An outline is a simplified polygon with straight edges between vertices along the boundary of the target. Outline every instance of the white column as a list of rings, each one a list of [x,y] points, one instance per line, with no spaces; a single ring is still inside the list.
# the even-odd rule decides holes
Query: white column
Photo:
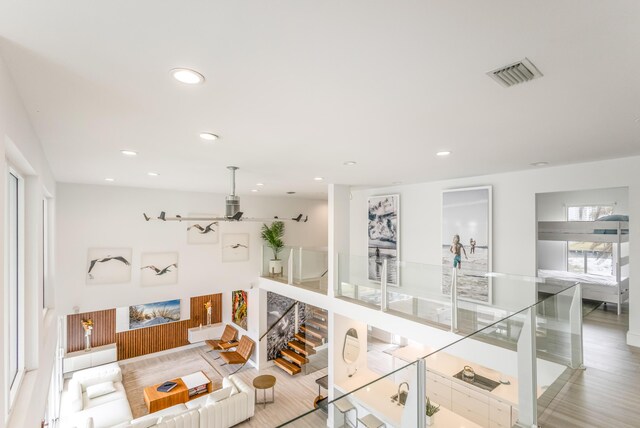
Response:
[[[569,313],[571,340],[571,367],[575,369],[583,368],[584,357],[583,356],[583,328],[582,305],[582,299],[581,284],[577,284],[573,289],[573,295]]]

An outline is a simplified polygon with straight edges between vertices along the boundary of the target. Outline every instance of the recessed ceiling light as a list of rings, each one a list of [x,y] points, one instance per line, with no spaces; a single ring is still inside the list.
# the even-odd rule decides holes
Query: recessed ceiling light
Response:
[[[451,154],[451,151],[440,151],[436,153],[436,155],[442,157],[447,156]]]
[[[317,181],[322,181],[325,179],[322,177],[314,177],[314,180]]]
[[[262,183],[256,183],[256,185],[262,187],[260,186],[264,186],[264,184]]]
[[[113,178],[105,178],[104,180],[108,182],[113,182],[116,180]]]
[[[343,163],[343,165],[350,166],[356,165],[356,162],[354,161],[347,161]]]
[[[214,141],[220,138],[219,137],[219,136],[215,134],[211,133],[204,132],[199,134],[200,138],[207,141]]]
[[[150,176],[154,177],[159,176],[159,173],[155,172],[148,172],[147,175]]]
[[[251,192],[258,192],[258,189],[251,189]]]
[[[121,150],[121,154],[125,155],[126,156],[136,156],[138,153],[136,151],[128,150]]]
[[[545,161],[539,161],[541,162],[536,162],[529,164],[532,166],[539,167],[548,165],[549,163]]]
[[[203,75],[196,71],[190,69],[184,68],[176,68],[171,70],[172,76],[177,80],[182,83],[194,85],[195,84],[199,84],[203,83],[205,79]]]

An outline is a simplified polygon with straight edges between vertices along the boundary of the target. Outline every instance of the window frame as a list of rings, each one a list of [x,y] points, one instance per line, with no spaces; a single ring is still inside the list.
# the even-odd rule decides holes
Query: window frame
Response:
[[[16,329],[16,344],[12,343],[11,330],[11,322],[7,323],[5,345],[5,354],[10,359],[15,350],[16,364],[15,375],[11,370],[10,364],[6,367],[8,395],[8,411],[12,409],[23,379],[25,371],[25,271],[24,260],[25,250],[25,234],[24,230],[25,216],[25,179],[12,165],[7,164],[6,182],[5,235],[8,239],[5,239],[5,302],[4,309],[10,318],[14,316],[11,310],[11,289],[15,274],[16,299],[15,303]],[[10,254],[11,248],[14,244],[13,233],[15,233],[15,261]],[[13,224],[10,213],[15,209],[15,232],[12,230]],[[16,200],[12,199],[14,189]],[[12,188],[15,181],[16,189]]]
[[[615,210],[617,203],[613,202],[606,203],[596,203],[574,204],[565,204],[565,221],[595,221],[593,220],[569,220],[569,210],[572,208],[595,207],[602,207],[611,208],[611,214],[615,213]],[[566,242],[565,247],[565,270],[570,272],[570,267],[569,263],[570,257],[570,242]],[[583,267],[582,272],[588,274],[589,272],[588,257],[583,260]],[[612,259],[612,265],[614,262],[614,256],[612,251],[611,257]]]

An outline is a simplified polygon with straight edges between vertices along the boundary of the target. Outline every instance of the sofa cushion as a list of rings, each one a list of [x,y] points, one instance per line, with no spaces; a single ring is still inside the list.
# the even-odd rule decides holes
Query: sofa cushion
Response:
[[[131,420],[132,416],[128,401],[124,398],[107,402],[103,404],[61,417],[60,427],[66,428],[77,427],[83,427],[88,417],[93,418],[95,428],[110,428]]]
[[[129,425],[130,428],[148,428],[153,426],[157,424],[159,418],[155,417],[150,417],[150,418],[139,420],[136,422],[132,421]]]
[[[168,415],[177,415],[189,409],[183,404],[179,404],[144,416],[132,420],[130,424],[131,428],[145,428],[157,424],[160,417]]]
[[[86,392],[88,399],[92,399],[108,394],[112,393],[116,391],[113,382],[109,381],[87,387]]]
[[[66,400],[67,398],[69,405],[69,410],[72,412],[82,411],[83,407],[83,403],[82,388],[79,382],[71,378],[67,386],[68,391]]]
[[[111,363],[78,371],[74,373],[72,378],[79,382],[82,386],[83,391],[86,391],[86,387],[109,381],[114,382],[122,382],[122,374],[118,363]]]
[[[86,420],[85,427],[86,428],[95,428],[94,421],[92,417],[90,417]]]
[[[213,403],[224,400],[230,397],[233,389],[233,386],[228,386],[228,387],[220,389],[208,395],[207,402],[208,403]]]
[[[228,377],[234,384],[240,393],[245,393],[247,396],[247,409],[248,417],[253,417],[255,412],[255,392],[253,387],[248,385],[241,380],[237,375],[232,375]]]
[[[196,409],[200,407],[205,405],[208,398],[210,394],[208,394],[189,401],[185,403],[185,406],[189,409]]]

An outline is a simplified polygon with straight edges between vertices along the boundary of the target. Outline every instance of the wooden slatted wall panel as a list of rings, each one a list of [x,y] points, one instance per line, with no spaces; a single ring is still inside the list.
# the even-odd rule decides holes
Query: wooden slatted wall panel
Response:
[[[189,320],[181,321],[164,324],[152,327],[141,328],[117,333],[116,338],[118,350],[118,360],[126,359],[187,345],[187,333]]]
[[[212,304],[212,324],[219,323],[222,321],[222,293],[192,297],[190,304],[190,328],[197,327],[201,324],[206,325],[207,314],[204,305],[207,301],[211,300]]]
[[[72,352],[84,349],[85,345],[84,330],[81,324],[82,320],[93,319],[94,325],[91,337],[91,346],[95,347],[110,344],[116,342],[116,309],[105,310],[85,313],[73,314],[67,316],[67,352]]]
[[[116,339],[118,350],[118,360],[122,360],[186,345],[188,344],[188,329],[206,323],[206,310],[203,305],[208,301],[212,300],[212,323],[222,322],[222,293],[210,295],[193,297],[190,300],[190,319],[181,321],[116,333]]]

